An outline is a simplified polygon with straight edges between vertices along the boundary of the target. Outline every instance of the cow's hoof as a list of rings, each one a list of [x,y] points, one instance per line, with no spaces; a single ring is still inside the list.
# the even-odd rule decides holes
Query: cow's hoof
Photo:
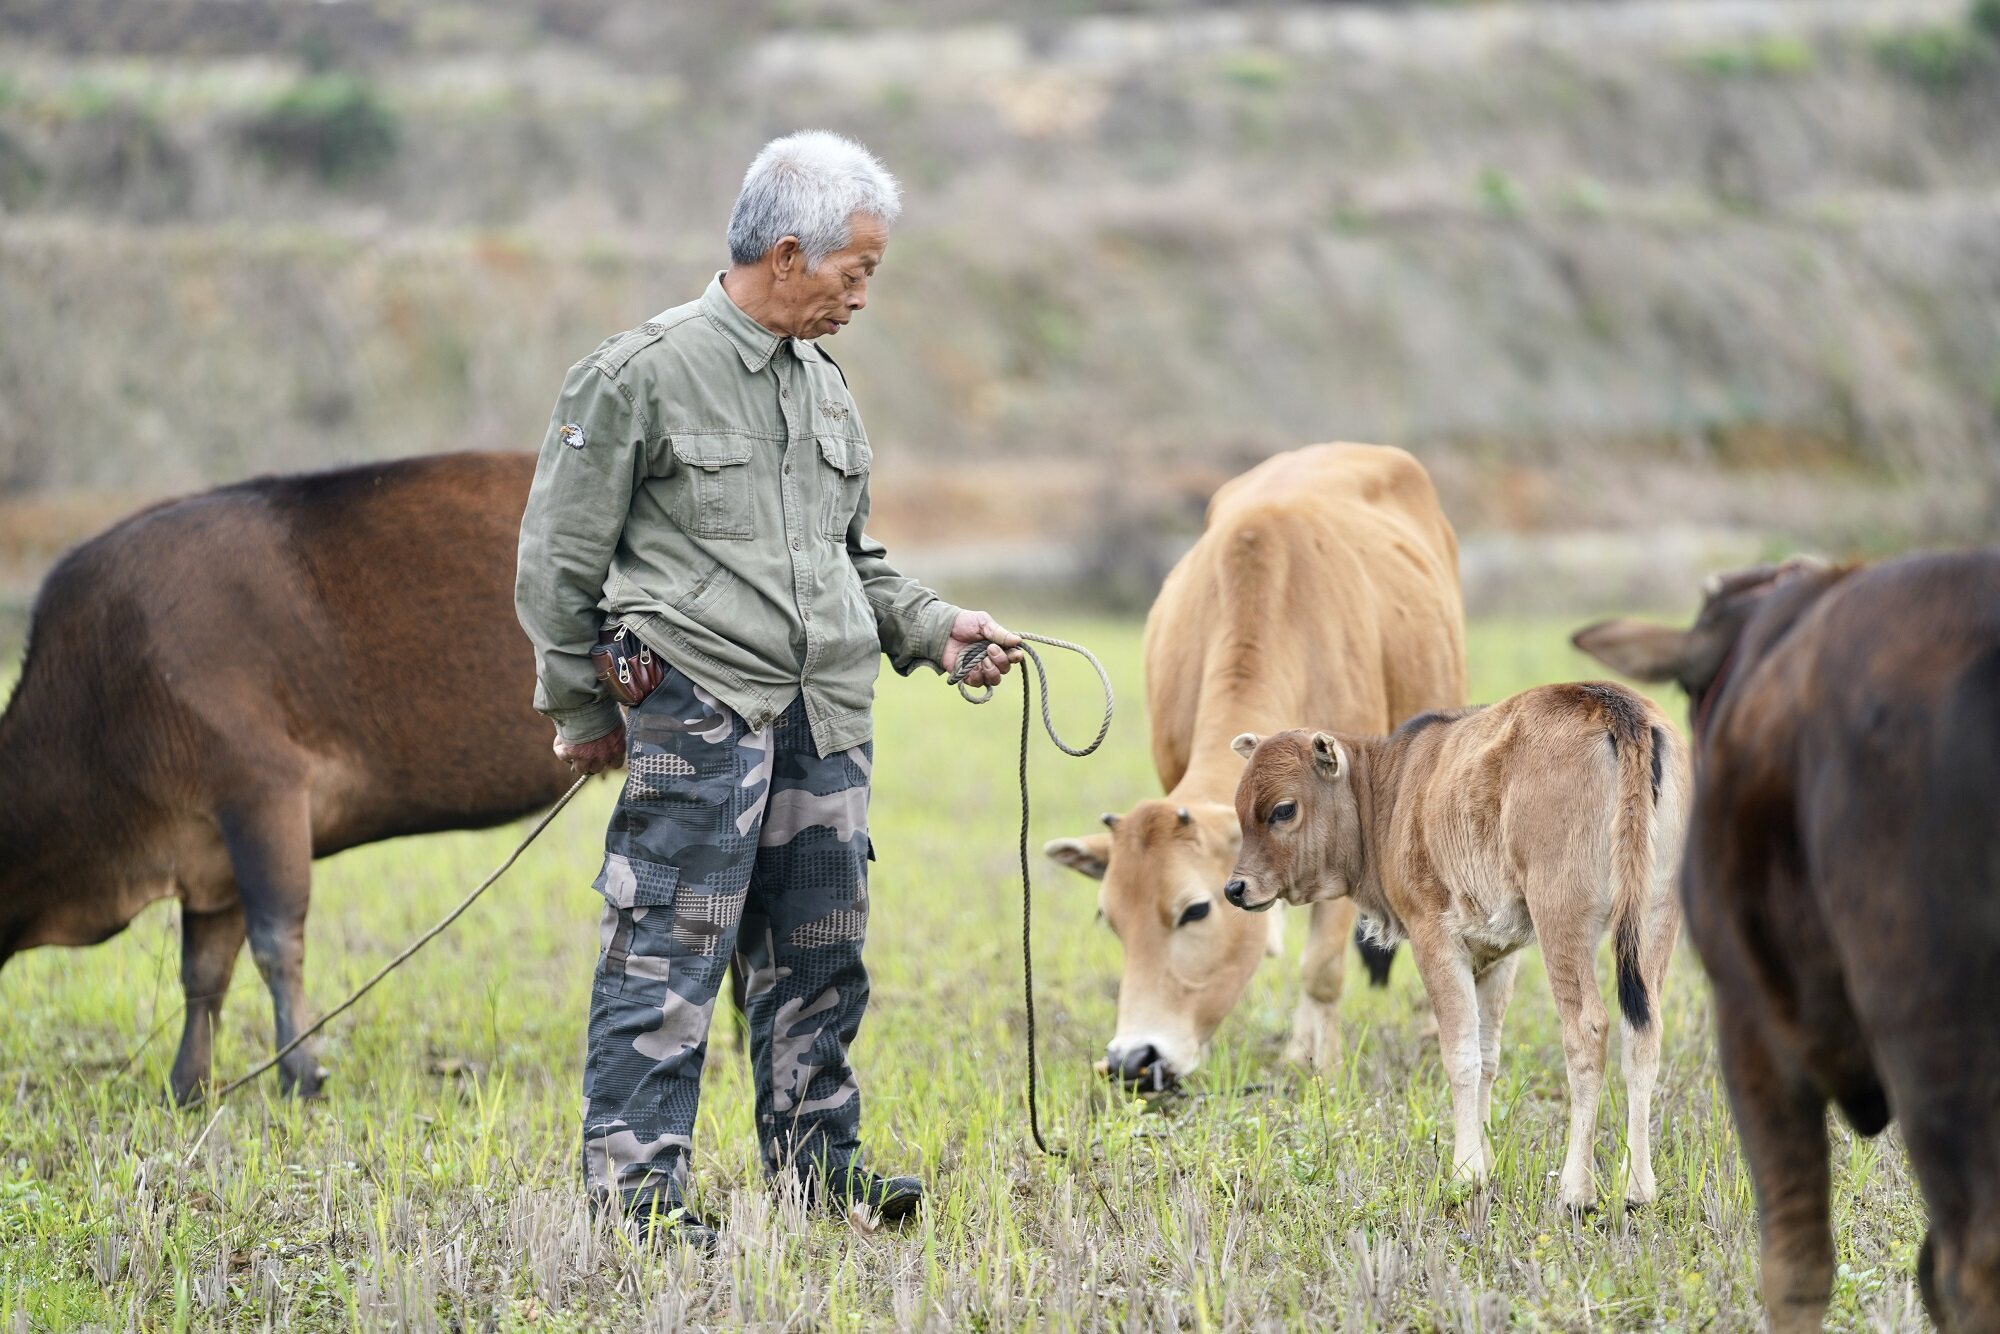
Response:
[[[331,1073],[322,1066],[314,1065],[309,1071],[295,1072],[281,1067],[280,1090],[282,1095],[308,1101],[316,1100],[324,1096],[324,1085]]]
[[[1292,1028],[1283,1053],[1284,1060],[1324,1074],[1338,1068],[1343,1052],[1336,1007],[1304,999],[1295,1011]]]

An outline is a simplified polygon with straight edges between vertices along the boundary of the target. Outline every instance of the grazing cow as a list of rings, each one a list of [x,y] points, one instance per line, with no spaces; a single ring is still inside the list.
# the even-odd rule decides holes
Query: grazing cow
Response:
[[[1698,770],[1683,885],[1690,935],[1714,984],[1721,1063],[1759,1205],[1763,1293],[1776,1331],[1818,1329],[1834,1277],[1826,1109],[1831,1102],[1862,1135],[1899,1120],[1931,1222],[1917,1268],[1927,1310],[1947,1330],[2000,1330],[2000,703],[2000,551],[1907,557],[1856,570],[1796,561],[1716,579],[1691,629],[1619,621],[1585,628],[1574,642],[1624,674],[1683,685],[1692,701]]]
[[[1281,945],[1280,925],[1213,910],[1240,840],[1232,798],[1240,768],[1229,739],[1246,728],[1275,728],[1299,720],[1357,731],[1383,731],[1412,714],[1464,703],[1463,622],[1455,538],[1422,465],[1400,449],[1335,443],[1278,455],[1221,488],[1210,504],[1204,534],[1169,575],[1147,621],[1144,644],[1153,758],[1167,795],[1105,820],[1108,832],[1048,843],[1048,856],[1102,882],[1100,908],[1125,951],[1116,1030],[1107,1050],[1107,1073],[1158,1089],[1198,1068],[1204,1046],[1238,999],[1261,958]],[[1314,907],[1288,1056],[1325,1069],[1340,1053],[1336,1014],[1355,908],[1343,900]]]
[[[51,572],[36,602],[22,675],[0,725],[0,961],[34,945],[93,945],[119,932],[152,900],[180,898],[185,1025],[171,1079],[175,1097],[188,1101],[208,1078],[213,1030],[245,935],[273,998],[278,1044],[288,1043],[307,1022],[301,977],[312,858],[396,835],[501,824],[550,803],[571,780],[552,752],[550,726],[530,708],[535,664],[513,613],[512,588],[518,530],[535,459],[528,455],[460,454],[248,482],[150,508],[68,553]],[[282,1063],[282,1086],[309,1095],[324,1077],[307,1043]]]
[[[1453,1104],[1455,1172],[1482,1181],[1491,1169],[1483,1134],[1498,1066],[1501,1028],[1523,946],[1538,940],[1561,1023],[1571,1114],[1559,1198],[1572,1211],[1593,1207],[1592,1150],[1605,1061],[1606,1015],[1595,972],[1595,952],[1608,922],[1613,936],[1629,1110],[1626,1200],[1645,1204],[1656,1194],[1649,1149],[1650,1104],[1662,1049],[1658,1000],[1680,920],[1671,882],[1678,861],[1689,778],[1685,747],[1655,706],[1624,686],[1585,683],[1541,686],[1484,709],[1419,716],[1384,738],[1291,730],[1262,741],[1253,733],[1235,738],[1234,748],[1249,760],[1235,797],[1243,848],[1225,895],[1237,906],[1259,912],[1281,899],[1297,905],[1352,898],[1389,942],[1406,937],[1433,1006]]]

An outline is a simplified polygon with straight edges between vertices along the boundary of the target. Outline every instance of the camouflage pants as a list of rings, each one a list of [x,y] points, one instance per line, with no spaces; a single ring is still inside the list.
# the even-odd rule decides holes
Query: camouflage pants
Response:
[[[606,898],[586,1051],[583,1165],[586,1189],[601,1203],[616,1195],[627,1209],[657,1198],[677,1202],[685,1185],[711,1016],[732,950],[745,977],[759,1137],[767,1171],[792,1166],[836,1174],[856,1165],[861,1097],[846,1059],[870,993],[861,955],[867,912],[867,810],[872,748],[865,744],[823,759],[816,755],[802,699],[760,732],[672,667],[657,690],[629,714],[627,780],[608,830],[606,859],[595,885]]]

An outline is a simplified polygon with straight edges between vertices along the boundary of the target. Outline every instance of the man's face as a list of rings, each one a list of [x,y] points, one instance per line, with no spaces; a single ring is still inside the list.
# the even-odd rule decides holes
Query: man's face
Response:
[[[881,262],[888,243],[888,229],[878,217],[857,213],[850,220],[850,241],[845,248],[829,253],[815,269],[807,270],[802,253],[795,253],[790,265],[782,265],[772,292],[781,306],[789,335],[807,340],[837,333],[866,305],[868,282]]]

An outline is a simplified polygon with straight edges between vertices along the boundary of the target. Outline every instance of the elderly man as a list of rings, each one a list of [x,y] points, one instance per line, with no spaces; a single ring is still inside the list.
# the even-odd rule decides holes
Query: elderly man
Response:
[[[900,207],[896,181],[860,144],[814,131],[772,141],[751,164],[727,227],[731,264],[700,296],[606,342],[571,369],[558,399],[523,520],[516,591],[518,614],[538,654],[537,708],[556,722],[556,753],[584,773],[630,761],[595,886],[606,900],[589,1020],[584,1089],[583,1172],[592,1203],[645,1219],[652,1233],[712,1248],[714,1227],[686,1210],[684,1196],[710,1017],[731,952],[745,973],[761,1154],[769,1174],[793,1172],[814,1201],[895,1221],[921,1204],[920,1182],[870,1173],[859,1158],[860,1095],[847,1058],[870,992],[864,964],[872,687],[884,652],[898,671],[948,667],[980,640],[994,645],[969,679],[997,683],[1018,641],[984,613],[961,610],[894,568],[867,531],[872,451],[841,371],[815,344],[861,312]],[[622,629],[642,688],[656,660],[663,678],[624,718],[593,670],[592,645]]]

